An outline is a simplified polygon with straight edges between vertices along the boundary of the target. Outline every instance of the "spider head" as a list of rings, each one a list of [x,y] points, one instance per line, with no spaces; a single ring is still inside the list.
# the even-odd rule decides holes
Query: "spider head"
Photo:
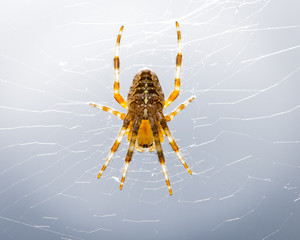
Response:
[[[142,151],[145,149],[151,148],[153,145],[154,140],[152,132],[151,127],[148,120],[142,120],[141,124],[140,124],[137,136],[137,143],[136,145],[138,146],[137,149]]]
[[[153,142],[149,144],[141,144],[137,143],[135,147],[137,150],[137,151],[142,152],[145,150],[150,151],[150,152],[154,151],[155,147],[155,145]]]
[[[145,150],[146,149],[152,152],[152,151],[156,150],[155,149],[154,139],[152,131],[149,121],[150,120],[145,120],[143,119],[140,125],[137,136],[136,149],[141,152]],[[159,131],[160,141],[163,142],[163,135],[160,124],[159,127]]]
[[[151,148],[153,146],[153,142],[149,144],[143,144],[139,145],[139,147],[144,149]]]

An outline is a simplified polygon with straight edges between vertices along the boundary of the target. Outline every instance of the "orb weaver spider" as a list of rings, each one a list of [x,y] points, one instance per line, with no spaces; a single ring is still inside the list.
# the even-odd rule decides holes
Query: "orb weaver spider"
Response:
[[[121,36],[123,30],[123,26],[120,28],[116,43],[114,59],[114,98],[121,106],[128,110],[126,114],[113,109],[109,107],[93,103],[88,103],[92,106],[102,110],[113,114],[123,120],[123,125],[108,155],[104,164],[98,174],[99,179],[114,155],[120,144],[124,135],[128,135],[129,146],[126,157],[120,184],[120,190],[122,189],[131,159],[135,148],[141,153],[145,148],[152,152],[156,149],[158,157],[170,195],[172,195],[172,191],[165,164],[165,160],[161,144],[163,141],[163,135],[166,135],[169,142],[172,148],[183,165],[189,174],[193,174],[187,165],[168,127],[167,122],[171,120],[193,100],[195,99],[195,95],[181,104],[173,111],[167,115],[163,115],[163,109],[167,107],[176,99],[179,94],[180,88],[180,75],[182,59],[182,49],[181,34],[178,22],[176,20],[177,38],[178,42],[176,62],[175,80],[174,89],[166,100],[158,79],[157,75],[149,69],[144,69],[137,73],[134,78],[127,97],[127,101],[124,100],[119,91],[119,67],[120,63],[119,56],[119,51]]]

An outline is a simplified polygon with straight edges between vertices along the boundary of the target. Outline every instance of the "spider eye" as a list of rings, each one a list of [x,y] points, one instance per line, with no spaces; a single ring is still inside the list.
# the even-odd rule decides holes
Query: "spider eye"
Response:
[[[148,144],[144,144],[140,147],[145,148],[149,148],[154,144],[152,143]]]

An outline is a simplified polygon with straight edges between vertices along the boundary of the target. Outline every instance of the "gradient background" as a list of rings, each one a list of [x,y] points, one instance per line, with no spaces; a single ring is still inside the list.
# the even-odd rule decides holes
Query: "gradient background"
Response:
[[[63,1],[1,1],[0,6],[0,179],[0,240],[33,239],[216,239],[300,239],[300,137],[299,124],[300,34],[299,1],[253,0],[235,1],[131,1]],[[192,95],[197,95],[196,100],[168,124],[194,174],[189,176],[166,141],[163,145],[168,170],[173,190],[173,197],[169,196],[156,154],[152,153],[135,153],[122,192],[118,188],[128,144],[125,138],[100,181],[96,177],[122,124],[116,117],[88,106],[90,100],[124,111],[113,99],[113,55],[116,36],[121,25],[125,25],[121,43],[121,92],[125,98],[133,77],[140,68],[149,67],[157,73],[166,96],[173,90],[175,68],[176,42],[175,20],[179,21],[182,33],[183,51],[182,83],[180,97],[166,110],[166,114]]]

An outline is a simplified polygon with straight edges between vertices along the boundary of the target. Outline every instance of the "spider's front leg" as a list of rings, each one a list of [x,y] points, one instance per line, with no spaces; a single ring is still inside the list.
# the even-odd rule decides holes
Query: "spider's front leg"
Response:
[[[190,169],[183,158],[183,157],[175,141],[175,140],[171,134],[170,130],[169,129],[165,118],[163,114],[164,113],[158,113],[158,118],[161,125],[168,139],[169,143],[179,159],[183,165],[187,170],[190,173],[188,174],[192,174],[191,170]]]
[[[105,162],[98,174],[98,179],[99,179],[104,171],[111,160],[114,154],[117,150],[128,127],[130,123],[130,115],[127,114],[124,120],[123,126],[122,127],[112,147],[111,146],[111,150],[107,157]]]
[[[133,153],[135,146],[137,135],[140,125],[140,124],[142,120],[140,117],[136,117],[133,123],[133,125],[130,142],[126,157],[125,162],[124,168],[120,185],[120,190],[122,190],[125,179],[129,165],[130,162],[132,158]]]
[[[153,135],[156,148],[159,161],[160,161],[162,169],[165,179],[169,192],[170,195],[172,195],[172,190],[170,185],[170,181],[168,176],[165,164],[165,160],[161,144],[158,132],[158,126],[156,117],[155,116],[153,117],[149,117],[149,120],[151,127]]]

